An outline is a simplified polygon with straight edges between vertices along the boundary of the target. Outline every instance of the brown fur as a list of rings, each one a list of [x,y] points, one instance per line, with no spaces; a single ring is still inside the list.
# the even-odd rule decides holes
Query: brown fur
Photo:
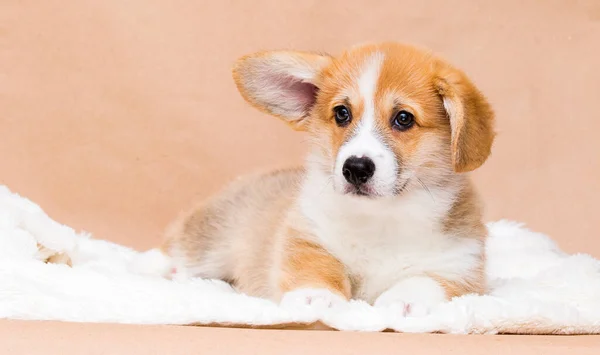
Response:
[[[484,294],[486,290],[484,283],[483,276],[483,269],[478,269],[482,272],[474,272],[472,276],[480,276],[481,273],[481,277],[473,278],[468,278],[466,277],[462,280],[451,280],[445,279],[436,275],[428,275],[435,280],[444,288],[446,295],[446,299],[450,300],[455,297],[470,294]]]
[[[273,278],[271,274],[275,256],[273,252],[275,246],[281,238],[278,234],[278,228],[282,224],[297,191],[297,187],[304,173],[300,168],[257,173],[237,180],[207,200],[185,212],[167,228],[165,241],[161,248],[165,254],[175,257],[179,262],[174,266],[179,269],[186,269],[194,276],[227,280],[239,290],[251,295],[270,298],[279,297],[270,286]],[[212,268],[201,267],[207,260],[211,260]]]
[[[483,164],[490,154],[495,135],[493,128],[494,122],[494,113],[484,96],[468,79],[464,73],[446,64],[440,64],[437,74],[436,86],[439,94],[451,103],[448,112],[452,127],[452,160],[456,172],[466,172],[474,170]]]
[[[282,265],[282,276],[279,282],[281,291],[285,292],[304,287],[313,288],[325,288],[347,299],[351,298],[351,288],[349,279],[346,273],[344,265],[325,250],[318,244],[306,240],[302,234],[295,230],[291,229],[286,234],[288,237],[283,251],[284,255]]]
[[[46,263],[59,264],[64,264],[70,267],[72,266],[72,262],[71,258],[67,253],[63,252],[58,252],[47,247],[37,242],[38,252],[38,256],[42,261]]]
[[[469,237],[481,240],[482,246],[485,242],[487,234],[487,229],[482,220],[483,209],[476,193],[472,185],[469,182],[461,191],[443,223],[444,231],[451,235],[465,235]],[[448,298],[450,298],[470,293],[482,294],[486,291],[485,272],[484,268],[485,262],[485,255],[482,250],[480,263],[473,270],[460,281],[446,280],[435,275],[430,275],[435,279],[445,288]]]
[[[363,46],[344,54],[319,73],[315,82],[319,83],[319,93],[311,113],[315,119],[303,125],[303,129],[311,132],[315,135],[328,137],[325,142],[330,148],[330,156],[335,157],[341,147],[354,132],[360,121],[364,107],[356,82],[366,58],[378,51],[386,54],[379,77],[378,90],[375,95],[378,132],[393,149],[399,160],[406,162],[421,160],[431,160],[429,164],[439,168],[446,165],[455,172],[468,172],[480,166],[489,156],[494,137],[494,113],[485,98],[464,73],[426,51],[410,46],[399,46],[394,43],[385,43],[377,45]],[[402,109],[414,114],[416,124],[409,130],[401,132],[392,128],[391,122],[395,114]],[[347,127],[338,127],[334,120],[334,107],[343,104],[348,106],[352,114],[352,121]],[[442,146],[447,144],[451,146],[448,158],[439,154],[432,154],[425,158],[417,155],[423,146]],[[445,108],[444,101],[448,102],[449,110]]]

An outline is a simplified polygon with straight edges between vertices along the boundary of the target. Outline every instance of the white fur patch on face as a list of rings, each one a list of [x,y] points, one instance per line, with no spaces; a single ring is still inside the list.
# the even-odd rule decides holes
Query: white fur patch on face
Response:
[[[395,155],[385,143],[377,131],[376,122],[376,114],[375,95],[382,65],[384,60],[384,55],[380,53],[375,53],[366,60],[358,80],[359,91],[364,107],[363,115],[352,137],[341,148],[336,159],[334,176],[335,186],[343,190],[347,184],[342,173],[342,168],[346,160],[353,156],[370,158],[375,164],[375,172],[368,185],[374,194],[383,196],[392,194],[396,185],[397,172],[398,166]]]

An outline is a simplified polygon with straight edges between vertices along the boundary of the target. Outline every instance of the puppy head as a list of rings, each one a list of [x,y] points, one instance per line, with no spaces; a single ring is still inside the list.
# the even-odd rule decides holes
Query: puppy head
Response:
[[[295,129],[308,131],[313,138],[314,152],[311,167],[332,178],[335,190],[343,194],[373,197],[395,196],[410,188],[425,188],[432,185],[443,187],[451,176],[476,169],[484,163],[489,155],[495,134],[493,130],[494,114],[486,99],[463,72],[427,52],[409,46],[393,43],[384,43],[353,48],[338,57],[313,53],[285,51],[262,52],[241,58],[236,64],[233,72],[236,84],[243,97],[258,109],[281,118]]]

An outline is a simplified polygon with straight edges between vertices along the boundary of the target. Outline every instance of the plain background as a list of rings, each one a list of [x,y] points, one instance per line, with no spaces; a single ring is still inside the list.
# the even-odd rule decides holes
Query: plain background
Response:
[[[392,39],[429,47],[465,70],[487,95],[497,111],[499,135],[491,159],[474,176],[486,202],[488,220],[507,218],[523,222],[535,230],[552,235],[568,252],[587,252],[600,257],[600,220],[598,210],[600,170],[600,101],[600,1],[425,1],[421,0],[235,1],[82,0],[74,1],[1,1],[0,12],[0,183],[40,204],[54,219],[104,238],[142,249],[157,246],[167,222],[192,201],[213,192],[229,178],[260,168],[291,165],[301,162],[305,147],[302,134],[293,132],[280,122],[249,107],[235,90],[230,70],[236,57],[263,49],[294,49],[326,51],[335,54],[352,44]]]

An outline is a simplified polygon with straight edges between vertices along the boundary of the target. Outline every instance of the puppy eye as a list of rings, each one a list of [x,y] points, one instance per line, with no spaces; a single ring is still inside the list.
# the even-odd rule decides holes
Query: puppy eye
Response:
[[[352,119],[351,114],[348,108],[342,105],[334,107],[335,119],[337,125],[341,127],[345,126],[350,123],[351,119]]]
[[[402,131],[408,130],[410,128],[414,125],[414,116],[412,113],[402,110],[397,113],[394,117],[392,121],[392,126],[396,129]]]

